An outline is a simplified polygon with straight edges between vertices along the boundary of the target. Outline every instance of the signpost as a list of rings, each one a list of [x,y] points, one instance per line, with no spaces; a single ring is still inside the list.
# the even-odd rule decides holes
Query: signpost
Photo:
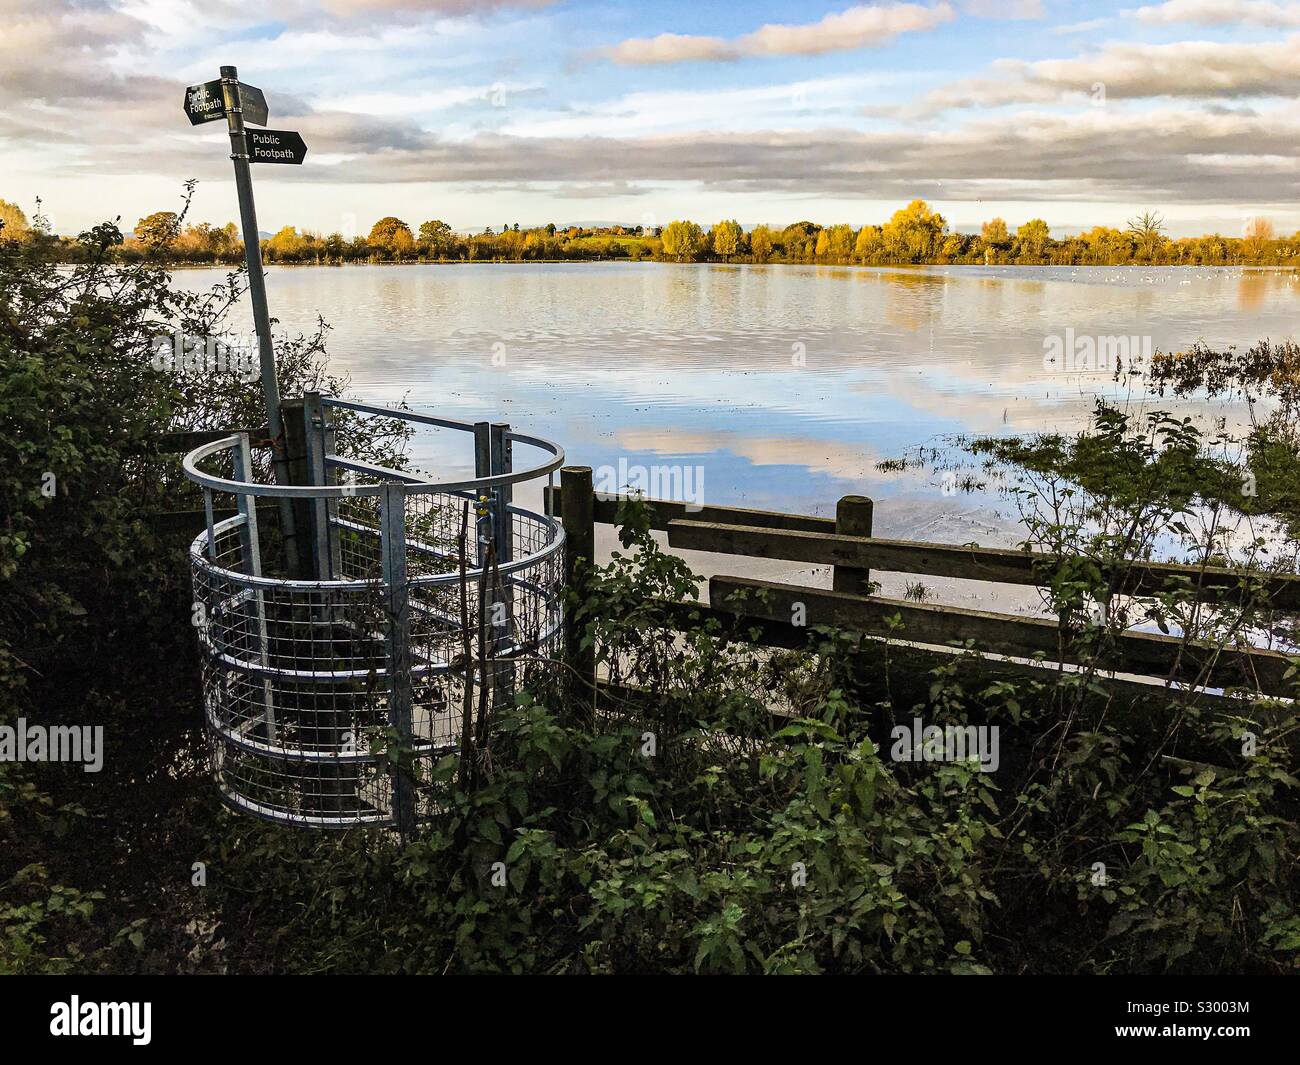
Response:
[[[301,164],[304,160],[307,148],[298,132],[273,130],[249,130],[247,134],[249,146],[250,162],[259,162],[293,164]]]
[[[196,125],[225,118],[225,106],[221,80],[218,80],[188,87],[185,94],[184,109],[192,125]]]
[[[285,447],[284,430],[252,184],[250,163],[254,161],[301,164],[308,149],[297,132],[246,130],[245,121],[264,126],[269,114],[262,90],[239,83],[235,66],[222,66],[220,79],[187,88],[183,107],[193,126],[223,118],[227,118],[249,280],[249,293],[259,347],[261,376],[273,453],[273,470],[276,483],[284,486],[291,483]],[[302,576],[291,501],[281,497],[280,512],[286,563],[292,576]]]
[[[219,79],[187,88],[183,107],[193,126],[226,118],[223,82]],[[268,117],[268,110],[264,95],[261,90],[253,86],[242,84],[238,86],[244,121],[264,126]]]

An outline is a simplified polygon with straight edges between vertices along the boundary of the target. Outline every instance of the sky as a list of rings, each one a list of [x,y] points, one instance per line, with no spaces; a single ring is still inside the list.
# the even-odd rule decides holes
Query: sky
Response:
[[[198,179],[190,220],[222,224],[238,214],[224,125],[190,126],[181,108],[186,85],[214,79],[225,63],[267,95],[270,128],[300,131],[309,148],[305,165],[254,167],[260,227],[365,234],[378,217],[394,214],[413,225],[438,217],[461,231],[575,221],[662,225],[676,218],[756,224],[880,222],[912,198],[924,198],[961,231],[999,215],[1013,225],[1042,216],[1057,237],[1097,224],[1122,225],[1141,210],[1158,210],[1172,235],[1240,234],[1249,218],[1267,216],[1283,234],[1300,229],[1297,170],[1300,147],[1300,3],[1289,0],[1172,0],[1144,5],[1033,0],[956,0],[860,4],[760,0],[738,3],[630,0],[0,0],[0,196],[32,213],[37,196],[54,230],[70,234],[116,216],[127,231],[147,212],[178,208],[186,179]]]

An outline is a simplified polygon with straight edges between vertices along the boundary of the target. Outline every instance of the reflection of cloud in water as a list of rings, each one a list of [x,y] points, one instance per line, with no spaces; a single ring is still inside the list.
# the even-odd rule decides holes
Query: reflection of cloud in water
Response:
[[[612,448],[704,456],[709,465],[708,496],[714,502],[798,499],[800,507],[833,507],[835,496],[864,485],[871,493],[916,491],[922,502],[937,495],[932,486],[881,477],[874,463],[950,433],[1029,432],[1076,427],[1087,418],[1096,395],[1117,393],[1108,375],[1047,374],[1043,368],[1044,338],[1053,334],[1149,336],[1160,351],[1184,350],[1200,339],[1217,348],[1297,335],[1295,271],[1117,268],[889,267],[525,263],[270,269],[271,309],[288,330],[310,329],[318,311],[331,320],[331,370],[350,375],[357,395],[386,403],[403,397],[420,410],[503,420],[562,442],[573,462],[606,461]],[[220,279],[225,271],[178,271],[177,283],[196,289]],[[503,346],[505,365],[493,366],[494,344]],[[798,345],[806,352],[806,366],[791,363]]]
[[[617,433],[617,444],[630,454],[649,453],[659,456],[679,457],[707,454],[725,450],[743,458],[755,466],[794,465],[839,479],[854,481],[864,479],[882,458],[870,444],[788,437],[755,437],[729,430],[685,433],[673,430],[635,429]]]

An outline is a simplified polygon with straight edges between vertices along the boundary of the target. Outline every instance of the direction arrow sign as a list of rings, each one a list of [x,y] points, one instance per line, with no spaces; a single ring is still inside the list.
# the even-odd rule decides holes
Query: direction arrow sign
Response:
[[[183,105],[190,122],[194,125],[225,118],[224,98],[221,79],[187,87]]]
[[[240,83],[239,89],[242,111],[245,121],[258,125],[265,126],[268,119],[268,107],[262,90],[253,86]]]
[[[223,84],[221,80],[213,81],[188,87],[185,94],[184,109],[192,124],[196,125],[225,118]],[[266,125],[269,113],[263,91],[251,85],[240,84],[238,88],[245,121],[258,125]]]
[[[298,133],[293,131],[265,130],[248,129],[246,133],[250,161],[289,164],[302,164],[307,151],[307,147]]]

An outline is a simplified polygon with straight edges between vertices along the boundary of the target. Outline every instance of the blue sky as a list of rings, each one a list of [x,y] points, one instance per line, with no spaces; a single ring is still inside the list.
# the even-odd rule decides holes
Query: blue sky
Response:
[[[879,221],[911,197],[924,197],[963,230],[997,214],[1014,224],[1041,215],[1058,235],[1097,222],[1121,225],[1139,209],[1159,209],[1173,233],[1240,232],[1249,217],[1268,215],[1284,233],[1300,228],[1297,189],[1300,4],[1291,0],[1174,0],[1146,5],[997,0],[870,4],[765,2],[738,4],[553,0],[295,0],[257,5],[243,0],[9,0],[0,45],[0,83],[10,104],[0,119],[0,196],[29,208],[39,194],[56,229],[67,233],[119,213],[128,229],[145,212],[176,205],[183,180],[199,178],[193,218],[224,223],[236,210],[220,124],[190,128],[181,111],[182,90],[232,62],[268,95],[272,128],[298,129],[311,148],[305,166],[257,169],[261,229],[293,224],[319,231],[365,232],[380,215],[396,214],[412,224],[437,216],[459,229],[600,220],[661,224],[678,217],[758,223]]]

